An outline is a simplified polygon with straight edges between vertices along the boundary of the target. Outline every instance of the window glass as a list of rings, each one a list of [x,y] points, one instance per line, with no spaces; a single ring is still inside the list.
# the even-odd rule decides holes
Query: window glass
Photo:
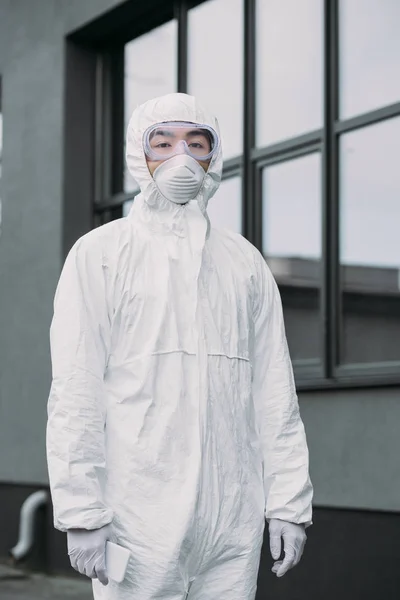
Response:
[[[400,214],[400,117],[345,134],[340,139],[340,253],[342,288],[342,361],[346,363],[356,363],[400,360],[400,238],[399,234]]]
[[[114,207],[103,209],[95,213],[94,223],[95,227],[101,226],[114,220],[119,219],[123,216],[123,206],[119,205]]]
[[[129,120],[134,109],[139,105],[153,98],[177,91],[177,21],[173,20],[129,42],[125,47],[125,92],[124,131],[126,131]],[[124,181],[124,192],[136,191],[137,187],[125,164]]]
[[[215,195],[209,202],[207,210],[212,226],[218,228],[226,228],[242,234],[242,180],[238,175],[222,181],[218,191]]]
[[[256,85],[256,104],[257,110],[256,145],[261,147],[320,128],[323,120],[323,0],[257,0],[256,40],[257,44]]]
[[[285,315],[285,322],[292,359],[306,361],[318,359],[321,355],[320,344],[320,275],[321,253],[321,159],[318,152],[299,158],[267,167],[263,172],[263,253],[275,277],[280,288]]]
[[[189,11],[188,26],[188,91],[204,103],[218,118],[221,129],[224,159],[229,159],[242,153],[243,124],[243,0],[210,0]]]
[[[125,217],[128,216],[131,208],[133,204],[133,200],[128,200],[123,203],[123,215],[121,216]]]
[[[400,101],[400,0],[339,0],[340,50],[340,117],[344,119],[382,107],[386,105]]]

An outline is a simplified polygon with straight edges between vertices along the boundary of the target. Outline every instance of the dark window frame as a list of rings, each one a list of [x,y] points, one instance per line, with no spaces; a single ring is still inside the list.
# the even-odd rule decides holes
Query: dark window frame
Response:
[[[344,365],[339,363],[340,335],[342,328],[342,300],[339,255],[339,141],[341,134],[383,121],[400,115],[400,102],[345,120],[339,119],[339,0],[324,0],[324,79],[323,84],[324,120],[322,128],[258,149],[255,143],[256,111],[256,0],[244,0],[244,87],[243,110],[244,126],[242,155],[225,162],[223,178],[241,174],[243,195],[242,209],[243,233],[257,248],[262,249],[262,193],[261,176],[263,167],[318,151],[322,161],[322,224],[322,245],[320,294],[320,328],[322,355],[321,361],[307,360],[296,362],[295,367],[298,388],[306,390],[391,385],[400,385],[400,360],[393,363],[388,362]],[[122,30],[116,27],[112,37],[104,42],[98,53],[96,112],[96,168],[94,212],[97,224],[122,216],[123,202],[133,199],[137,192],[127,193],[121,191],[122,186],[124,134],[123,120],[124,44],[175,17],[178,22],[178,59],[177,90],[187,92],[188,10],[208,0],[177,0],[173,3],[163,2],[163,12],[145,10],[141,19],[132,20],[130,28]],[[102,212],[106,219],[98,217]]]

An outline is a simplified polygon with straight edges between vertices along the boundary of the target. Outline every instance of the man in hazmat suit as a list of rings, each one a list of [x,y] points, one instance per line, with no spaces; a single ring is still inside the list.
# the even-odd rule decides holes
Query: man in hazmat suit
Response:
[[[96,600],[254,600],[264,527],[267,519],[275,573],[280,576],[300,561],[306,538],[305,529],[311,521],[312,486],[309,479],[307,443],[299,412],[277,286],[261,254],[243,236],[210,227],[206,205],[220,186],[222,155],[218,123],[192,96],[172,94],[149,101],[135,110],[127,130],[127,165],[141,189],[128,216],[88,232],[75,243],[65,262],[55,296],[51,336],[53,378],[48,408],[47,448],[55,527],[67,532],[68,548],[72,566],[92,579]],[[108,581],[105,563],[105,544],[111,538],[132,553],[123,583]]]

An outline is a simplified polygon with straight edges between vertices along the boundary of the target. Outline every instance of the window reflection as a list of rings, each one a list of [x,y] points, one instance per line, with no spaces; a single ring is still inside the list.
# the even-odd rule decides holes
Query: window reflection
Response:
[[[396,118],[346,134],[341,137],[340,152],[340,254],[342,285],[343,330],[342,361],[348,363],[373,362],[398,360],[400,356],[399,340],[400,336],[400,239],[399,235],[400,213],[400,172],[399,167],[400,145],[400,118]]]
[[[188,30],[188,91],[202,101],[219,119],[223,144],[224,160],[242,154],[243,119],[243,0],[210,0],[189,11]]]
[[[340,0],[339,7],[340,41],[340,118],[347,118],[400,101],[400,0]]]
[[[215,195],[210,201],[207,210],[212,226],[218,228],[226,228],[234,231],[238,233],[242,233],[242,185],[240,176],[235,176],[222,181],[219,189]]]
[[[136,107],[150,99],[177,91],[177,22],[173,20],[129,42],[125,47],[125,109],[124,114],[125,132],[132,113]],[[124,192],[130,192],[136,189],[137,185],[125,165],[124,180]]]
[[[307,360],[320,358],[320,321],[319,317],[320,297],[321,225],[321,160],[319,154],[315,153],[303,157],[264,168],[263,175],[263,253],[279,285],[283,302],[288,340],[293,360]]]
[[[134,200],[127,200],[129,201],[125,201],[123,204],[122,216],[124,217],[128,216],[132,206]]]
[[[323,0],[257,0],[257,43],[256,90],[257,112],[256,142],[259,147],[268,145],[321,127],[323,119],[323,105],[322,101],[323,83]]]
[[[94,224],[95,227],[101,226],[114,220],[119,219],[123,216],[124,207],[121,205],[118,206],[112,207],[106,209],[102,209],[101,211],[95,213]]]

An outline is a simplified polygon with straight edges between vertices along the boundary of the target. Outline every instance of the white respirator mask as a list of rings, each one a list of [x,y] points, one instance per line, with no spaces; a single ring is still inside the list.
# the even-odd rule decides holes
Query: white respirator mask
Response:
[[[167,199],[177,204],[185,204],[196,197],[202,185],[206,173],[198,161],[187,154],[178,154],[160,164],[155,170],[153,174],[153,178],[161,194]]]

